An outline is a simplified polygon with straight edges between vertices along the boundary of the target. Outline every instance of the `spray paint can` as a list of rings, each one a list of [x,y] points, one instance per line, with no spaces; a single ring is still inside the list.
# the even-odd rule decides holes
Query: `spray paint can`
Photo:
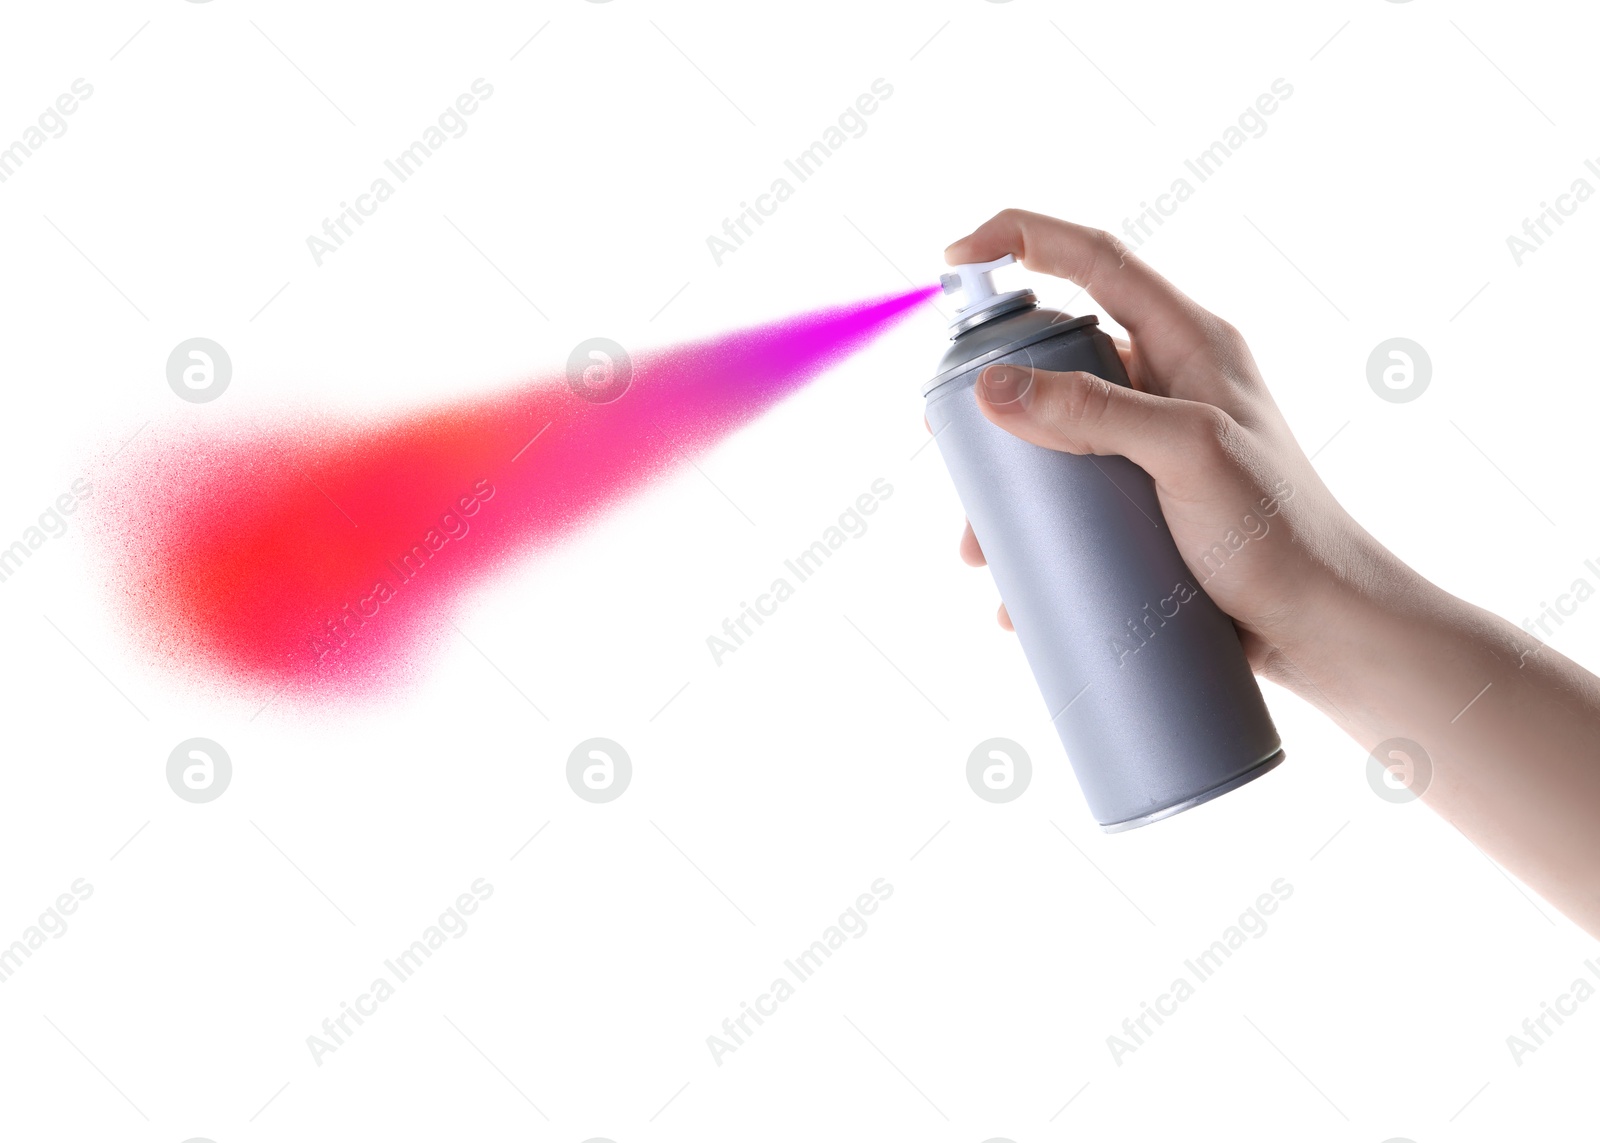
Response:
[[[1233,790],[1278,765],[1285,753],[1230,619],[1216,606],[1180,557],[1148,474],[1123,456],[1070,455],[1025,442],[990,422],[979,409],[973,389],[982,368],[999,362],[1055,371],[1085,371],[1125,387],[1130,384],[1115,345],[1092,315],[1075,317],[1039,306],[1031,289],[996,293],[990,274],[1015,260],[1009,255],[993,262],[959,266],[942,280],[947,294],[961,289],[964,302],[951,325],[952,344],[923,392],[931,428],[1092,813],[1107,833],[1126,830],[1168,817]]]

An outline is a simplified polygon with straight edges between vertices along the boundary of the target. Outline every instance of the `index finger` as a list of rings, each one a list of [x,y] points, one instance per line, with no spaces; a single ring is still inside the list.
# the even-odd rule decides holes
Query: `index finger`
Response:
[[[1029,269],[1068,279],[1084,288],[1110,315],[1136,338],[1157,334],[1169,345],[1174,334],[1192,345],[1204,341],[1206,311],[1136,256],[1111,234],[1031,212],[1005,209],[944,251],[949,264],[989,261],[1009,253]]]

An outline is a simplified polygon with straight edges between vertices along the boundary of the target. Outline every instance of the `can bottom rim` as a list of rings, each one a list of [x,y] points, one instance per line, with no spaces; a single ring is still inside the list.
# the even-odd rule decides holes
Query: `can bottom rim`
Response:
[[[1239,787],[1272,770],[1286,758],[1286,751],[1280,747],[1277,751],[1256,765],[1235,777],[1191,797],[1167,807],[1134,818],[1112,823],[1100,823],[1102,830],[1107,833],[1118,833],[1138,828],[1175,815],[1214,799]]]

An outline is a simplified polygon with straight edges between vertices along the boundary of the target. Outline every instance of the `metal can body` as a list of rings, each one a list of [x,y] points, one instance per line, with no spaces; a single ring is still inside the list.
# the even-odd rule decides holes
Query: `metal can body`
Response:
[[[1275,766],[1284,757],[1278,736],[1230,619],[1214,604],[1179,555],[1148,474],[1124,457],[1075,456],[1029,444],[994,425],[980,412],[972,389],[982,367],[999,361],[1055,371],[1083,370],[1123,385],[1129,384],[1114,344],[1093,319],[1032,308],[988,321],[957,336],[936,378],[925,387],[928,420],[1092,813],[1107,832],[1132,828],[1179,812],[1240,786]]]

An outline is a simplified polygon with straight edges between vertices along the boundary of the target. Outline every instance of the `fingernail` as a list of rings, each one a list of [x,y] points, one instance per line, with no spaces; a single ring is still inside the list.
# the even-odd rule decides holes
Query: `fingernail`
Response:
[[[1023,401],[1031,387],[1031,371],[1021,367],[1010,365],[990,365],[980,373],[979,381],[985,397],[993,406],[1004,406]]]

